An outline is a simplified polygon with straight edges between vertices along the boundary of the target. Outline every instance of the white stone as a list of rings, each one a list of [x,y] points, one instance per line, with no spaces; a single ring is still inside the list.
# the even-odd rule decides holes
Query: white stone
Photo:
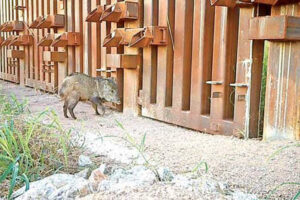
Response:
[[[20,200],[43,199],[73,199],[76,197],[84,196],[92,193],[89,187],[89,183],[86,179],[72,175],[66,174],[57,174],[50,176],[38,181],[30,183],[30,189],[25,192],[25,187],[18,190],[13,194],[13,197],[18,197],[15,199]]]
[[[190,187],[192,187],[193,184],[192,183],[188,178],[182,175],[177,175],[173,178],[172,183],[174,183],[176,186],[181,187],[186,188],[186,189]]]
[[[92,190],[93,188],[93,192],[96,192],[100,189],[98,189],[101,182],[106,179],[106,177],[103,173],[102,170],[104,169],[99,168],[97,169],[96,169],[92,172],[90,178],[89,176],[89,180]]]
[[[88,179],[89,174],[89,170],[90,169],[86,168],[85,169],[75,174],[75,176],[80,177],[87,179]]]
[[[101,164],[99,168],[99,169],[101,172],[101,173],[105,174],[106,166],[105,164]]]
[[[86,131],[85,136],[86,140],[85,142],[90,145],[85,146],[87,150],[88,150],[93,153],[99,155],[104,155],[113,160],[117,161],[121,163],[128,164],[135,163],[141,165],[145,163],[144,159],[142,158],[137,150],[133,148],[128,148],[121,145],[117,143],[112,141],[108,141],[107,137],[102,139],[96,135],[92,133]]]
[[[234,192],[232,195],[232,199],[235,200],[258,200],[258,199],[255,195],[251,194],[248,194],[238,191]]]
[[[122,192],[123,191],[127,188],[135,188],[143,186],[152,185],[156,180],[154,173],[150,170],[143,166],[136,166],[129,170],[119,169],[115,170],[107,180],[102,181],[102,182],[99,189],[102,191],[107,191],[105,190]]]
[[[169,169],[164,167],[160,167],[158,170],[158,173],[161,180],[162,181],[170,182],[171,181],[174,179],[174,175]]]
[[[80,155],[78,160],[78,164],[80,167],[84,167],[91,166],[93,163],[90,158],[90,157],[84,155]]]

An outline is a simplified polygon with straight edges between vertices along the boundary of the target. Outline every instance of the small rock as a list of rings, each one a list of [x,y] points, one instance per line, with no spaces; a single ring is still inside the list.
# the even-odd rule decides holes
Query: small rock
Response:
[[[75,176],[80,177],[86,179],[88,179],[89,175],[89,170],[90,169],[86,168],[85,169],[75,174]]]
[[[174,175],[168,168],[164,168],[162,167],[158,169],[158,173],[161,180],[162,181],[169,182],[173,180],[174,179]]]
[[[113,170],[109,178],[101,182],[99,189],[101,191],[116,191],[121,193],[126,191],[129,188],[135,188],[148,185],[153,185],[156,180],[154,173],[150,170],[143,166],[136,166],[128,170],[122,169],[117,169]]]
[[[218,182],[212,179],[206,178],[202,180],[202,188],[201,186],[202,191],[206,192],[207,193],[216,193],[220,191],[220,188]]]
[[[99,168],[99,170],[102,172],[100,173],[107,174],[105,173],[106,169],[106,165],[105,164],[101,164]]]
[[[174,183],[176,186],[186,188],[186,189],[191,187],[192,185],[191,181],[186,177],[182,175],[176,175],[173,180],[172,183]]]
[[[89,176],[89,180],[90,184],[94,191],[98,191],[99,184],[105,179],[106,179],[106,177],[102,172],[103,169],[101,167],[97,169],[96,169],[92,172],[90,178]]]
[[[241,200],[239,199],[248,200],[258,200],[258,199],[255,195],[251,194],[247,194],[239,191],[237,191],[233,193],[232,198],[234,200]]]
[[[91,166],[93,163],[89,157],[84,155],[80,155],[78,160],[78,164],[80,167],[84,167]]]
[[[25,192],[25,186],[15,192],[12,198],[17,197],[16,200],[21,200],[42,199],[56,199],[54,200],[61,199],[74,199],[77,197],[82,197],[86,195],[91,194],[91,192],[88,180],[83,178],[72,175],[66,174],[57,174],[50,176],[38,181],[30,183],[30,189]]]

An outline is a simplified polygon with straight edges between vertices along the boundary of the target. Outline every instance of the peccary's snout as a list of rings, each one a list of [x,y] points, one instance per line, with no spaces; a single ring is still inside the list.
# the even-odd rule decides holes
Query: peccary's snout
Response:
[[[121,103],[119,96],[118,98],[114,103],[118,105],[122,104]]]

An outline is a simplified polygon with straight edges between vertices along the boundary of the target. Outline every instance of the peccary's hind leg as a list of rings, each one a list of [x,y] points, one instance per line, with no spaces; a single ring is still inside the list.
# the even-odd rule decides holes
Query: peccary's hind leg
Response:
[[[73,119],[77,119],[74,113],[74,109],[78,103],[79,101],[79,95],[75,94],[71,95],[68,101],[68,109]]]
[[[73,101],[69,104],[68,109],[73,119],[77,119],[74,113],[74,109],[78,103],[78,101]]]
[[[67,109],[68,109],[68,105],[67,101],[65,101],[63,106],[63,110],[65,118],[68,118]]]
[[[95,110],[96,115],[100,115],[99,111],[98,113],[98,108],[97,104],[92,103],[92,105]]]

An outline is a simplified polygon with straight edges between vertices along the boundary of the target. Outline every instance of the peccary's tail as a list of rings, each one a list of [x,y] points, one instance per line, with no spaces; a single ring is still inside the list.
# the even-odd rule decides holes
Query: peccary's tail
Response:
[[[65,96],[65,91],[67,87],[67,81],[64,81],[61,86],[58,92],[58,95],[61,96],[59,97],[63,99]]]

